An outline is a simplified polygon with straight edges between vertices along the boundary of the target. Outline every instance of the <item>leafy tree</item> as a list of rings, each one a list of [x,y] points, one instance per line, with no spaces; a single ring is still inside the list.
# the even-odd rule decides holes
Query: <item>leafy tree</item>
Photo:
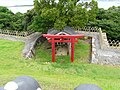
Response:
[[[25,31],[26,30],[30,30],[29,26],[32,24],[34,16],[36,16],[35,10],[33,8],[32,10],[28,10],[27,13],[24,14],[24,18],[22,23],[24,24],[23,28],[24,26],[23,30]]]
[[[12,23],[11,27],[11,30],[23,31],[23,22],[24,14],[23,14],[19,12],[17,13],[12,16],[11,16],[13,20],[12,19],[11,25]]]
[[[0,6],[0,14],[2,12],[8,14],[12,14],[14,13],[7,8],[2,6]]]
[[[23,26],[22,21],[23,23],[24,14],[20,13],[19,12],[15,14],[11,11],[5,7],[0,7],[0,29],[16,30],[21,31],[23,30]]]
[[[91,10],[88,11],[89,18],[89,21],[95,22],[98,11],[98,3],[96,1],[93,0],[89,3],[88,7],[90,8],[87,8]]]
[[[78,5],[74,8],[73,15],[71,15],[69,25],[70,26],[77,28],[84,27],[88,21],[88,13],[86,8],[82,8],[82,6],[80,4]]]
[[[58,0],[57,4],[56,1],[57,0],[34,0],[34,9],[36,13],[36,16],[34,16],[32,24],[28,27],[31,29],[37,31],[42,31],[46,32],[48,29],[53,27],[59,30],[62,30],[66,25],[67,27],[67,25],[72,27],[77,28],[85,26],[88,22],[88,20],[93,21],[95,21],[97,9],[98,9],[97,6],[97,2],[96,2],[93,0],[92,0],[91,4],[90,2],[86,8],[84,5],[84,4],[79,3],[79,0]],[[88,15],[91,15],[91,17],[88,17]],[[87,9],[89,8],[90,10]]]
[[[1,7],[0,5],[0,28],[3,29],[10,29],[11,25],[12,17],[11,17],[13,14],[10,10],[5,7]]]
[[[107,10],[105,10],[102,8],[99,9],[98,12],[96,19],[97,17],[97,21],[93,22],[89,22],[89,24],[87,25],[93,26],[97,26],[102,28],[102,30],[106,32],[108,37],[108,39],[116,39],[120,40],[120,33],[119,35],[120,31],[120,7],[116,7],[115,6],[111,7]]]
[[[33,18],[33,22],[32,23],[29,27],[29,29],[31,29],[35,31],[39,31],[46,32],[48,29],[49,28],[53,27],[54,23],[55,20],[53,19],[56,19],[58,14],[57,9],[53,6],[55,6],[55,0],[50,0],[52,1],[48,0],[38,0],[40,1],[36,0],[34,2],[34,9],[36,14]]]

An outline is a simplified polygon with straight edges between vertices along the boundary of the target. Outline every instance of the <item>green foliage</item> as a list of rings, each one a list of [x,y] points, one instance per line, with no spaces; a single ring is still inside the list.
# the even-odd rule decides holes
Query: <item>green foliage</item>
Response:
[[[56,0],[34,0],[34,7],[32,10],[28,10],[26,14],[18,13],[15,14],[5,7],[1,7],[0,5],[0,29],[5,29],[21,31],[25,31],[30,30],[37,31],[45,33],[51,28],[54,28],[58,30],[62,30],[65,26],[70,26],[76,28],[85,27],[83,26],[88,26],[95,27],[93,26],[101,27],[103,31],[104,31],[107,33],[108,39],[119,39],[120,41],[120,34],[118,34],[120,31],[120,6],[116,7],[111,7],[107,10],[105,10],[102,8],[98,9],[98,5],[96,1],[94,0],[93,0],[89,3],[87,2],[83,3],[79,3],[79,0],[58,0],[56,3]]]
[[[23,30],[23,23],[22,25],[24,15],[21,13],[19,13],[13,14],[12,11],[11,11],[5,7],[0,7],[0,29],[16,30],[21,31]]]
[[[58,30],[62,30],[66,25],[65,20],[64,22],[64,18],[59,18],[61,19],[57,19],[54,24],[54,27]]]
[[[96,18],[98,11],[98,5],[96,1],[92,0],[89,4],[88,6],[90,9],[88,12],[89,17],[89,21],[93,21],[93,23],[96,19]]]
[[[11,30],[23,31],[23,22],[24,14],[23,14],[19,12],[15,14],[12,16],[12,20],[13,19],[11,23],[12,25]]]
[[[12,12],[5,7],[1,7],[0,5],[0,28],[3,29],[9,29],[11,26],[12,17],[10,17],[14,14]]]
[[[100,8],[98,13],[97,16],[97,21],[95,22],[89,22],[89,25],[92,26],[97,26],[102,28],[102,30],[103,30],[107,33],[108,39],[116,39],[120,40],[120,33],[119,35],[120,31],[120,7],[113,7],[115,6],[111,7],[107,10],[105,10],[102,8]]]
[[[61,30],[66,26],[70,26],[76,28],[83,27],[88,23],[88,19],[90,21],[95,21],[97,11],[98,7],[97,6],[97,2],[93,0],[92,0],[91,4],[90,2],[86,8],[85,5],[77,2],[80,2],[77,0],[58,0],[57,4],[55,1],[56,0],[34,0],[34,9],[36,13],[36,15],[33,19],[33,21],[31,25],[29,26],[32,30],[39,31],[43,31],[41,32],[45,31],[46,32],[49,28],[53,28],[54,27],[56,29]],[[91,15],[91,17],[88,17],[88,15]],[[86,10],[89,8],[91,10]],[[40,19],[38,20],[36,22],[36,19]],[[41,24],[43,25],[40,25]]]
[[[82,55],[87,55],[89,54],[85,54],[87,50],[88,50],[87,44],[86,44],[81,41],[79,47],[79,44],[76,45],[76,53],[77,55],[79,51],[81,56],[81,57],[77,59],[76,58],[74,63],[71,63],[69,59],[69,57],[57,57],[57,62],[53,63],[51,61],[51,55],[50,50],[47,51],[42,48],[43,47],[38,47],[36,53],[37,54],[35,58],[36,59],[32,59],[26,60],[23,58],[22,59],[21,53],[24,46],[24,43],[11,41],[5,40],[0,40],[0,81],[0,86],[4,86],[7,82],[11,81],[17,77],[19,76],[26,75],[33,77],[38,81],[41,86],[43,90],[51,90],[49,89],[56,90],[74,90],[75,87],[81,84],[89,83],[90,84],[95,84],[99,86],[104,90],[119,90],[120,88],[120,67],[118,66],[113,66],[97,65],[85,63],[77,62],[80,60],[85,57],[86,59],[86,57]],[[82,51],[80,50],[84,50],[85,49],[86,51]],[[87,46],[82,46],[85,45]]]
[[[26,30],[30,30],[29,26],[32,24],[33,20],[33,19],[36,14],[33,8],[32,10],[28,10],[27,13],[24,14],[23,25],[24,25],[23,28],[24,26],[23,30],[25,31]]]
[[[5,7],[0,6],[0,12],[3,12],[7,14],[13,14],[12,11],[11,11]]]
[[[11,11],[4,7],[0,7],[0,18],[1,16],[0,24],[0,28],[3,29],[17,30],[19,31],[26,30],[30,30],[43,32],[45,33],[50,28],[54,28],[60,30],[61,30],[66,26],[70,26],[75,28],[84,27],[88,22],[89,21],[94,21],[96,17],[97,7],[97,2],[96,2],[93,0],[89,3],[88,4],[80,3],[79,4],[79,0],[58,0],[58,2],[55,1],[57,0],[34,0],[34,8],[32,10],[28,10],[28,12],[24,14],[19,13],[13,14]],[[87,17],[90,15],[92,17]],[[87,9],[89,8],[90,10]]]
[[[72,16],[71,14],[69,25],[75,28],[77,28],[84,27],[88,21],[88,13],[86,8],[81,8],[83,7],[79,4],[80,5],[77,5],[72,13],[74,14]]]

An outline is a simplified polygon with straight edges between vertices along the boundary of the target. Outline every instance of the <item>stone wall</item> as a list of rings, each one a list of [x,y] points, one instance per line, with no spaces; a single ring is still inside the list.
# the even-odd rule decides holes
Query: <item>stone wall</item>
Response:
[[[41,36],[43,35],[39,32],[36,32],[26,37],[16,36],[10,35],[0,34],[0,39],[5,39],[15,41],[20,41],[25,43],[24,49],[23,49],[22,53],[25,58],[32,58],[35,54],[35,47],[37,43],[40,43],[45,39]]]
[[[118,40],[108,40],[107,37],[106,33],[103,33],[101,29],[100,27],[99,32],[99,37],[101,49],[107,49],[105,48],[112,49],[120,50],[120,41]]]
[[[98,53],[99,57],[98,58],[98,64],[102,64],[103,66],[103,64],[108,65],[120,65],[120,52],[118,51],[104,50],[99,50]]]
[[[110,48],[110,47],[107,40],[106,34],[101,32],[101,35],[100,32],[91,32],[83,31],[79,31],[79,33],[86,35],[84,36],[92,37],[92,46],[91,51],[92,49],[91,54],[91,63],[96,64],[100,64],[105,65],[103,64],[112,65],[120,65],[120,50],[114,48]]]
[[[120,51],[119,46],[120,48],[120,44],[119,41],[116,45],[115,43],[116,42],[112,43],[111,42],[112,46],[111,48],[110,43],[107,43],[110,41],[107,40],[107,36],[105,32],[104,34],[100,28],[99,30],[99,35],[100,47],[102,47],[98,50],[97,55],[98,53],[98,62],[96,63],[101,64],[116,65],[120,65]]]
[[[0,29],[0,34],[10,35],[17,36],[25,37],[30,35],[35,32],[31,31],[21,31],[9,30],[4,30]]]
[[[26,58],[31,58],[35,56],[35,47],[37,43],[41,43],[42,42],[42,38],[43,38],[41,33],[37,32],[34,33],[27,37],[27,39],[25,43],[25,46],[23,50],[23,56]]]
[[[26,42],[27,38],[26,40],[26,37],[22,37],[10,35],[0,34],[0,39],[5,39],[15,41],[19,41]]]
[[[91,63],[93,63],[97,64],[98,61],[97,56],[97,51],[96,42],[95,44],[96,40],[93,36],[92,39],[92,46],[91,44],[92,48],[91,51],[92,49],[91,53],[92,57],[91,55]]]

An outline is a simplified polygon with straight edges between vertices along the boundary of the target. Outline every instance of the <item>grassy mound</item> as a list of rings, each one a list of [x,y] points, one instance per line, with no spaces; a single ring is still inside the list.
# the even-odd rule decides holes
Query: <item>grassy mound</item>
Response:
[[[74,55],[75,59],[75,62],[73,63],[84,62],[84,63],[87,62],[88,64],[89,60],[90,56],[89,58],[90,54],[90,44],[87,44],[89,43],[82,41],[84,40],[79,40],[79,42],[77,43],[75,43],[75,57]],[[45,42],[36,48],[36,55],[37,53],[36,58],[40,58],[41,62],[51,62],[51,44],[46,41]],[[69,55],[67,56],[57,56],[56,58],[56,62],[59,63],[64,63],[62,64],[66,63],[64,64],[68,63],[72,63],[70,61],[70,56]]]
[[[34,59],[26,60],[22,57],[21,53],[24,46],[24,43],[18,42],[14,42],[6,40],[0,40],[0,86],[4,85],[7,82],[13,79],[18,76],[22,75],[26,75],[31,76],[38,80],[43,89],[44,90],[73,90],[77,85],[86,83],[95,84],[96,84],[105,90],[119,90],[120,88],[120,69],[119,67],[107,66],[96,65],[87,63],[87,61],[86,61],[89,57],[89,46],[87,43],[86,45],[84,41],[81,41],[77,44],[76,43],[75,56],[75,62],[73,63],[70,62],[69,57],[64,57],[66,58],[61,57],[57,57],[57,61],[54,63],[51,62],[51,52],[50,48],[49,50],[42,49],[44,48],[44,45],[39,46],[41,47],[36,48],[37,50],[37,54]],[[78,44],[81,43],[80,47]],[[79,51],[80,53],[79,55],[78,53]],[[83,48],[83,52],[82,50]]]

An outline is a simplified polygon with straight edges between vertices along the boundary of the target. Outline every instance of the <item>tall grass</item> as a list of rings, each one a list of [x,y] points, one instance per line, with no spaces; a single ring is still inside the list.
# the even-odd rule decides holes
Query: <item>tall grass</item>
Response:
[[[51,49],[44,49],[45,45],[43,44],[36,48],[36,54],[35,58],[31,59],[25,59],[23,58],[21,53],[24,46],[24,43],[19,42],[15,42],[6,40],[0,40],[0,84],[1,86],[18,76],[22,75],[26,75],[31,76],[38,80],[43,89],[44,90],[72,90],[77,86],[80,84],[88,83],[91,84],[96,84],[105,90],[120,90],[120,70],[119,66],[105,66],[90,64],[86,62],[88,62],[87,60],[89,57],[89,48],[90,48],[89,44],[85,43],[84,41],[80,41],[75,47],[76,47],[75,52],[75,62],[73,63],[70,62],[70,58],[69,56],[61,57],[56,57],[56,62],[54,63],[51,62]]]

